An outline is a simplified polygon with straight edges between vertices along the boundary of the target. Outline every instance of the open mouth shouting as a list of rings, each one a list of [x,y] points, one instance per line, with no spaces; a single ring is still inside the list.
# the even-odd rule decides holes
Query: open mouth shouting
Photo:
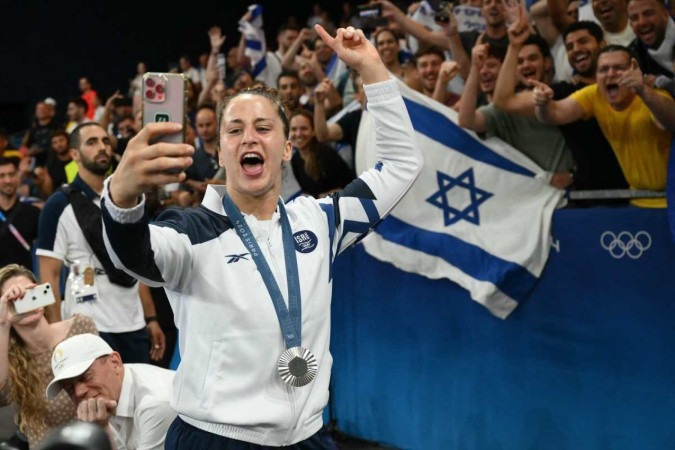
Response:
[[[619,87],[618,83],[609,83],[605,85],[605,89],[607,93],[608,98],[610,101],[615,100],[617,99],[619,92]]]
[[[260,175],[263,171],[265,159],[259,152],[253,151],[248,151],[241,156],[240,163],[241,167],[244,174],[250,176],[255,176]]]

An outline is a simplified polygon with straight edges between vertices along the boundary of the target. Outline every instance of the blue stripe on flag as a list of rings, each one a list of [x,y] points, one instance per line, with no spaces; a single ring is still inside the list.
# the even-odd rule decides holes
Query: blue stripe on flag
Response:
[[[473,137],[447,117],[425,106],[403,97],[414,127],[416,131],[448,147],[453,151],[457,151],[474,160],[488,164],[503,170],[530,177],[535,177],[534,173],[523,167],[494,152],[477,139]]]
[[[263,12],[263,8],[261,5],[257,5],[251,12],[251,15],[250,22],[254,22]]]
[[[335,66],[337,63],[338,58],[336,53],[334,53],[331,58],[327,64],[324,72],[327,77],[332,79],[332,71],[334,70]]]
[[[408,224],[390,215],[378,226],[377,231],[384,239],[412,249],[438,257],[461,270],[469,276],[481,281],[490,282],[498,286],[501,291],[516,301],[523,301],[536,285],[538,279],[524,268],[516,263],[510,262],[493,255],[476,245],[471,244],[448,234],[428,231]]]
[[[254,50],[261,51],[262,49],[262,44],[260,41],[252,40],[248,40],[247,38],[246,43],[246,47],[251,49]]]
[[[253,67],[252,72],[252,77],[255,79],[261,72],[265,70],[267,66],[265,56],[258,61],[258,63]]]
[[[670,152],[668,164],[667,179],[666,193],[668,218],[669,222],[672,240],[675,242],[675,137],[671,141]]]

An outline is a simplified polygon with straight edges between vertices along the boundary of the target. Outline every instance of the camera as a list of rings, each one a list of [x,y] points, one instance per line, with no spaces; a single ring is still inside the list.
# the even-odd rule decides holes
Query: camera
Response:
[[[452,14],[452,10],[454,6],[453,2],[443,1],[439,3],[437,11],[434,16],[434,20],[437,22],[447,24],[450,20],[450,14]]]

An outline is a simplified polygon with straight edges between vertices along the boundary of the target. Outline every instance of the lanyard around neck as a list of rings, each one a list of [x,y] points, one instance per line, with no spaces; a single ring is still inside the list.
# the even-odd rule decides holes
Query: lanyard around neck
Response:
[[[242,214],[226,192],[222,200],[225,212],[232,222],[236,232],[251,255],[259,271],[272,300],[287,348],[299,347],[301,343],[301,302],[300,287],[297,261],[291,227],[283,202],[279,200],[278,205],[281,218],[283,248],[288,286],[288,309],[285,303],[280,289],[268,264],[258,244]]]

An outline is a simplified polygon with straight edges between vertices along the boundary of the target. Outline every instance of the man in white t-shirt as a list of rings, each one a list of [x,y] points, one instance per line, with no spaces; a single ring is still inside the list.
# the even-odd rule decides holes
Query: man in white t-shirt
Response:
[[[114,351],[104,340],[95,335],[87,333],[71,337],[63,341],[53,350],[52,361],[53,381],[48,385],[46,393],[48,399],[53,399],[63,388],[77,406],[78,419],[85,422],[92,422],[104,427],[116,450],[140,450],[163,449],[168,428],[177,415],[169,405],[172,393],[173,371],[146,364],[124,364],[119,353]]]

